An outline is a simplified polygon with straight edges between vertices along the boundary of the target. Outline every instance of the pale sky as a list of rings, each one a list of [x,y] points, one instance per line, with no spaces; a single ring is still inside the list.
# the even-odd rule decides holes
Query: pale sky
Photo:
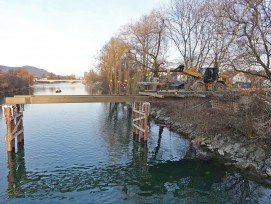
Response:
[[[153,9],[165,6],[171,0],[0,0],[0,65],[11,66],[20,66],[29,65],[44,69],[55,74],[66,75],[74,74],[82,77],[84,72],[94,68],[95,62],[95,57],[102,46],[118,33],[121,27],[131,22],[137,21],[142,15],[147,14]]]

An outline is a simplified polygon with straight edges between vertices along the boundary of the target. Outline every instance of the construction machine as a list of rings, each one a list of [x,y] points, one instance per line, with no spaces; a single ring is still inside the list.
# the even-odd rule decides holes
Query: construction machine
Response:
[[[188,69],[183,65],[180,65],[175,69],[164,71],[158,71],[161,72],[177,72],[183,75],[187,76],[187,77],[186,81],[175,83],[177,82],[170,82],[169,87],[172,87],[176,89],[183,89],[189,91],[201,92],[206,91],[223,91],[227,89],[230,85],[229,79],[226,75],[222,75],[218,73],[218,68],[212,67],[198,68],[194,66]],[[151,85],[155,85],[159,88],[161,89],[166,86],[166,82],[139,82],[139,85],[144,85],[146,86]]]
[[[210,67],[200,68],[194,67],[194,66],[188,69],[183,65],[179,65],[176,69],[180,71],[183,74],[188,76],[187,85],[186,83],[186,88],[192,90],[196,92],[209,91],[223,91],[227,89],[230,85],[229,79],[226,75],[222,75],[218,73],[218,68],[214,67]]]

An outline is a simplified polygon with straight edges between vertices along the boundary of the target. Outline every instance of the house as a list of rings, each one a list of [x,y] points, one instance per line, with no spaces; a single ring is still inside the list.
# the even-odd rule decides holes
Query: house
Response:
[[[251,87],[251,83],[252,83],[250,79],[245,75],[245,73],[240,72],[238,73],[234,76],[232,78],[232,84],[234,84],[240,87],[245,88],[249,88]]]

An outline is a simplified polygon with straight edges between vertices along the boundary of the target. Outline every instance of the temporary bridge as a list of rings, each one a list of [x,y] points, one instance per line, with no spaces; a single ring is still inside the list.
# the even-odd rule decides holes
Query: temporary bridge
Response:
[[[15,148],[15,138],[18,144],[24,142],[23,116],[24,104],[41,104],[64,103],[90,103],[113,102],[117,103],[120,102],[126,102],[133,103],[133,131],[135,135],[140,135],[140,138],[146,142],[148,134],[148,119],[150,108],[150,102],[161,102],[179,100],[175,97],[167,97],[152,95],[147,96],[141,95],[17,95],[13,97],[5,97],[5,105],[2,106],[3,112],[5,116],[7,128],[6,140],[7,144],[7,151],[10,152]]]

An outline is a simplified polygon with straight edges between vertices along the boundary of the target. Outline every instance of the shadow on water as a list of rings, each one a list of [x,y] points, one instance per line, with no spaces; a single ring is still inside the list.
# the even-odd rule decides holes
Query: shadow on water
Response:
[[[161,145],[162,133],[163,133],[164,127],[160,126],[159,127],[158,140],[157,145],[155,149],[155,152],[153,158],[155,160],[159,151]]]

